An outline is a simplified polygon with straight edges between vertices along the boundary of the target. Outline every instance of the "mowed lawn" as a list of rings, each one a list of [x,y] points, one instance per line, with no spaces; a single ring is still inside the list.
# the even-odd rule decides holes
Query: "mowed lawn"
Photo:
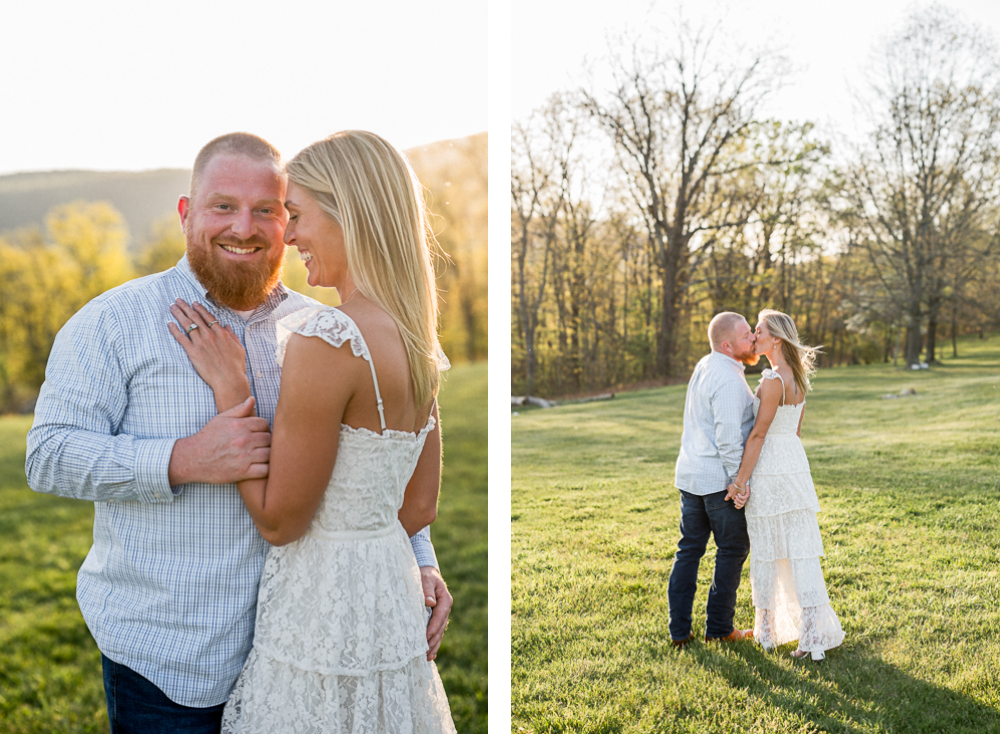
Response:
[[[94,507],[88,503],[35,494],[28,489],[24,475],[25,435],[32,420],[28,417],[0,417],[0,734],[42,734],[108,731],[101,672],[100,655],[84,623],[75,600],[76,573],[91,545]],[[437,662],[459,732],[487,732],[487,596],[486,363],[455,367],[450,370],[440,396],[445,462],[439,516],[431,531],[439,563],[456,601]]]
[[[885,365],[821,370],[808,397],[802,432],[822,508],[819,519],[826,552],[823,566],[832,604],[847,636],[821,665],[790,660],[793,643],[769,653],[750,643],[704,645],[699,639],[680,652],[671,648],[668,630],[668,579],[679,533],[679,497],[672,480],[682,427],[685,385],[620,394],[614,400],[523,412],[512,418],[512,730],[519,732],[715,732],[972,733],[1000,732],[1000,335],[959,342],[960,357],[928,371],[908,372]],[[704,609],[714,561],[713,543],[702,562],[695,608],[695,631],[704,633]],[[746,564],[736,610],[736,625],[752,628],[754,617]],[[917,396],[888,400],[880,396],[913,387]]]

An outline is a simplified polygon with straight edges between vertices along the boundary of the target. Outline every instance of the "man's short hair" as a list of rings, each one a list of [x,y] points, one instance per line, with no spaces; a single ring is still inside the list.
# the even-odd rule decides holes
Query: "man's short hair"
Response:
[[[731,340],[734,335],[736,328],[742,323],[746,323],[745,317],[738,313],[732,312],[720,312],[714,316],[710,322],[708,329],[708,336],[712,350],[719,350],[723,342]]]
[[[193,168],[190,186],[190,197],[194,197],[198,181],[210,161],[217,155],[223,154],[244,156],[253,160],[273,162],[277,170],[282,170],[282,162],[280,153],[275,147],[261,137],[245,132],[238,132],[222,135],[212,140],[203,147],[196,157]]]

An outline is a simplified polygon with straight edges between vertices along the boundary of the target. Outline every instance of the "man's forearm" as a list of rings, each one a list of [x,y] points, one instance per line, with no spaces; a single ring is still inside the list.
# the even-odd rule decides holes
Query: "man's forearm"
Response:
[[[715,443],[724,468],[730,480],[736,477],[743,458],[744,448],[744,439],[737,416],[726,416],[726,419],[716,424]]]
[[[202,480],[204,472],[198,459],[195,435],[179,439],[174,443],[168,465],[168,478],[170,486],[174,487]]]
[[[29,432],[25,470],[31,488],[39,492],[93,501],[132,500],[147,502],[170,502],[175,493],[171,488],[193,482],[228,484],[244,479],[266,477],[270,442],[269,427],[265,419],[252,416],[253,404],[250,400],[242,406],[215,417],[200,432],[184,438],[140,439],[122,434],[114,436],[81,428],[67,428],[45,418],[44,409],[36,416],[36,424]]]
[[[726,443],[720,442],[718,446],[719,455],[728,478],[731,480],[737,476],[742,460],[744,449],[742,443]]]
[[[248,479],[259,479],[267,476],[271,436],[269,425],[265,419],[254,415],[254,400],[248,399],[242,403],[216,416],[197,433],[177,440],[170,457],[168,471],[170,485],[174,487],[193,482],[216,484],[229,484]]]
[[[167,469],[174,441],[170,439],[136,439],[130,436],[110,436],[83,430],[49,427],[43,425],[33,427],[29,433],[25,469],[28,484],[34,491],[89,501],[135,500],[146,502],[168,502],[172,500]]]

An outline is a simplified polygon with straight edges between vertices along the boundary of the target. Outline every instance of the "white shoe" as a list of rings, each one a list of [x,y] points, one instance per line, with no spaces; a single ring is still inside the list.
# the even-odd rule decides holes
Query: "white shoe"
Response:
[[[825,660],[825,651],[815,651],[810,653],[799,649],[797,649],[790,654],[796,660],[804,659],[807,655],[811,656],[812,661],[819,662]]]

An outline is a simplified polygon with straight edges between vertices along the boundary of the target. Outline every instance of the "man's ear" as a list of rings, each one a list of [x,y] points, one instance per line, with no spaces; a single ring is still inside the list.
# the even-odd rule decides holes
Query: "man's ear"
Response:
[[[189,197],[185,196],[181,196],[178,201],[177,210],[181,220],[182,230],[186,225],[186,221],[190,211],[191,202]]]

